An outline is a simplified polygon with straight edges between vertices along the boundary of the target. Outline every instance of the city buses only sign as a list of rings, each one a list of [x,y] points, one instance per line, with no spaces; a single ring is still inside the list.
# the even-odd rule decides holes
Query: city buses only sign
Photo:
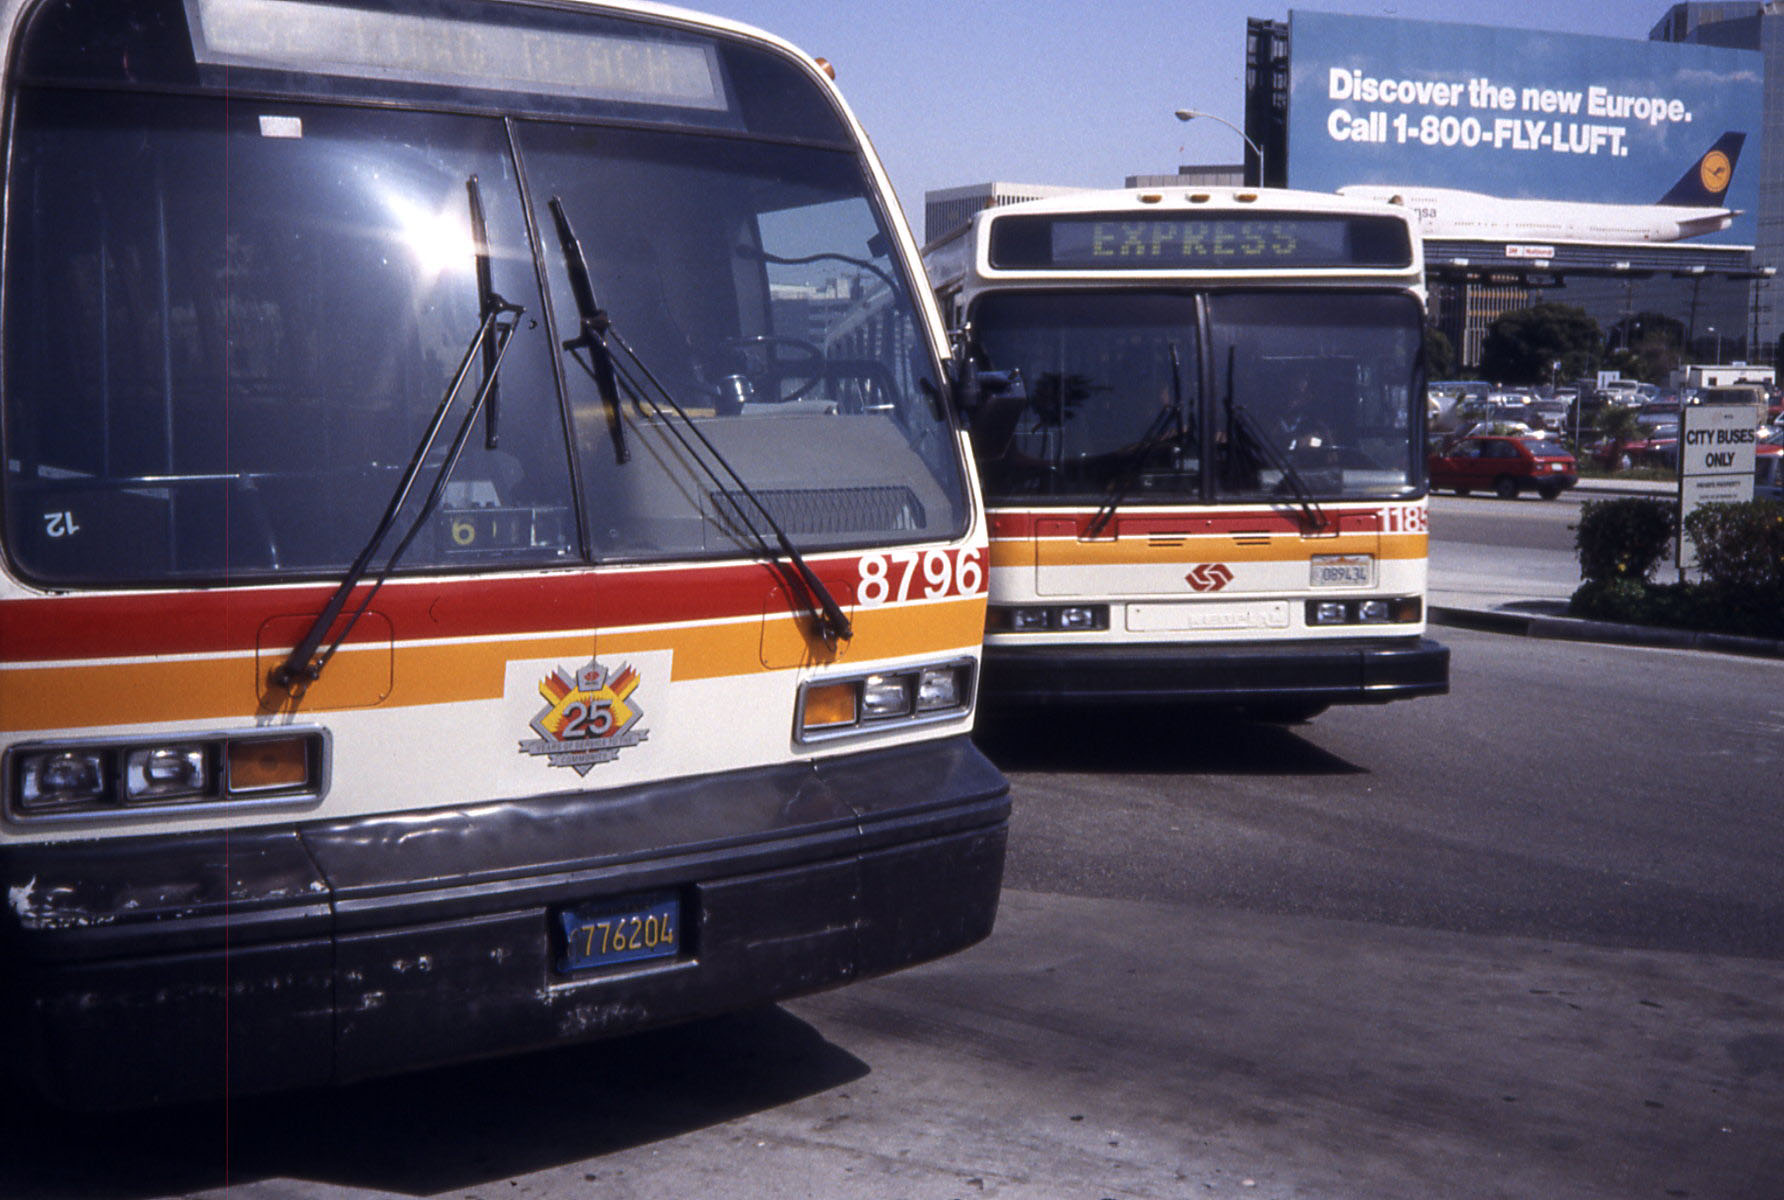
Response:
[[[1756,432],[1754,407],[1749,404],[1706,404],[1684,406],[1681,413],[1679,452],[1680,474],[1680,529],[1677,558],[1680,571],[1695,567],[1695,551],[1683,531],[1685,519],[1699,507],[1711,503],[1742,502],[1752,500],[1755,468]]]

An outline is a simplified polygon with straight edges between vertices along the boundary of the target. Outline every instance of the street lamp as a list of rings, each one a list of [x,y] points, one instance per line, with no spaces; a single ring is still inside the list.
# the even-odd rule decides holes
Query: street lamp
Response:
[[[1256,156],[1258,164],[1258,185],[1263,186],[1265,170],[1264,154],[1261,146],[1230,121],[1217,115],[1197,110],[1184,108],[1176,110],[1174,115],[1181,121],[1187,122],[1196,118],[1204,118],[1216,121],[1237,133]]]
[[[1722,354],[1722,340],[1720,335],[1714,326],[1708,326],[1707,330],[1710,334],[1715,335],[1715,363],[1720,366]]]

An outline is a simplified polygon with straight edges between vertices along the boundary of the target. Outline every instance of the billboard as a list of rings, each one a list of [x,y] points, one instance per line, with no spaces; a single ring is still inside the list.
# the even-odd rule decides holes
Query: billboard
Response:
[[[1419,211],[1427,237],[1626,243],[1752,244],[1756,228],[1764,61],[1758,52],[1640,40],[1298,11],[1291,13],[1287,159],[1289,186],[1397,200]]]

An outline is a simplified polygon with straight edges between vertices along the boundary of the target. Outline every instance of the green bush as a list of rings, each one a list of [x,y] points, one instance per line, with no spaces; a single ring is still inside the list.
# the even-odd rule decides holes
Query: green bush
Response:
[[[1576,544],[1583,577],[1589,581],[1618,580],[1643,581],[1673,545],[1676,534],[1676,506],[1664,501],[1635,497],[1585,502],[1576,532]]]
[[[1636,624],[1651,623],[1651,605],[1648,586],[1640,580],[1632,578],[1588,579],[1572,596],[1569,609],[1572,615],[1584,618],[1621,623]]]
[[[1753,501],[1742,503],[1704,505],[1687,516],[1684,529],[1696,548],[1698,565],[1707,582],[1742,588],[1770,589],[1784,587],[1784,503],[1773,501]]]

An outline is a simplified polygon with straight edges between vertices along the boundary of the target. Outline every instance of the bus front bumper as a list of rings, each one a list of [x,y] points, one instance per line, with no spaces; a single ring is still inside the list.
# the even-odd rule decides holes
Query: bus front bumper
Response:
[[[0,872],[11,900],[0,936],[6,1023],[49,1099],[76,1108],[123,1107],[323,1084],[622,1033],[773,1001],[938,957],[987,937],[997,910],[1009,810],[1006,782],[964,735],[942,742],[647,786],[233,832],[22,845],[0,849]],[[564,975],[561,910],[611,898],[670,893],[679,898],[682,951],[671,960]]]
[[[1248,643],[1194,645],[1030,646],[1006,643],[986,644],[979,695],[983,704],[1069,705],[1162,702],[1242,707],[1376,703],[1448,693],[1449,648],[1425,637],[1309,640],[1287,645]]]

